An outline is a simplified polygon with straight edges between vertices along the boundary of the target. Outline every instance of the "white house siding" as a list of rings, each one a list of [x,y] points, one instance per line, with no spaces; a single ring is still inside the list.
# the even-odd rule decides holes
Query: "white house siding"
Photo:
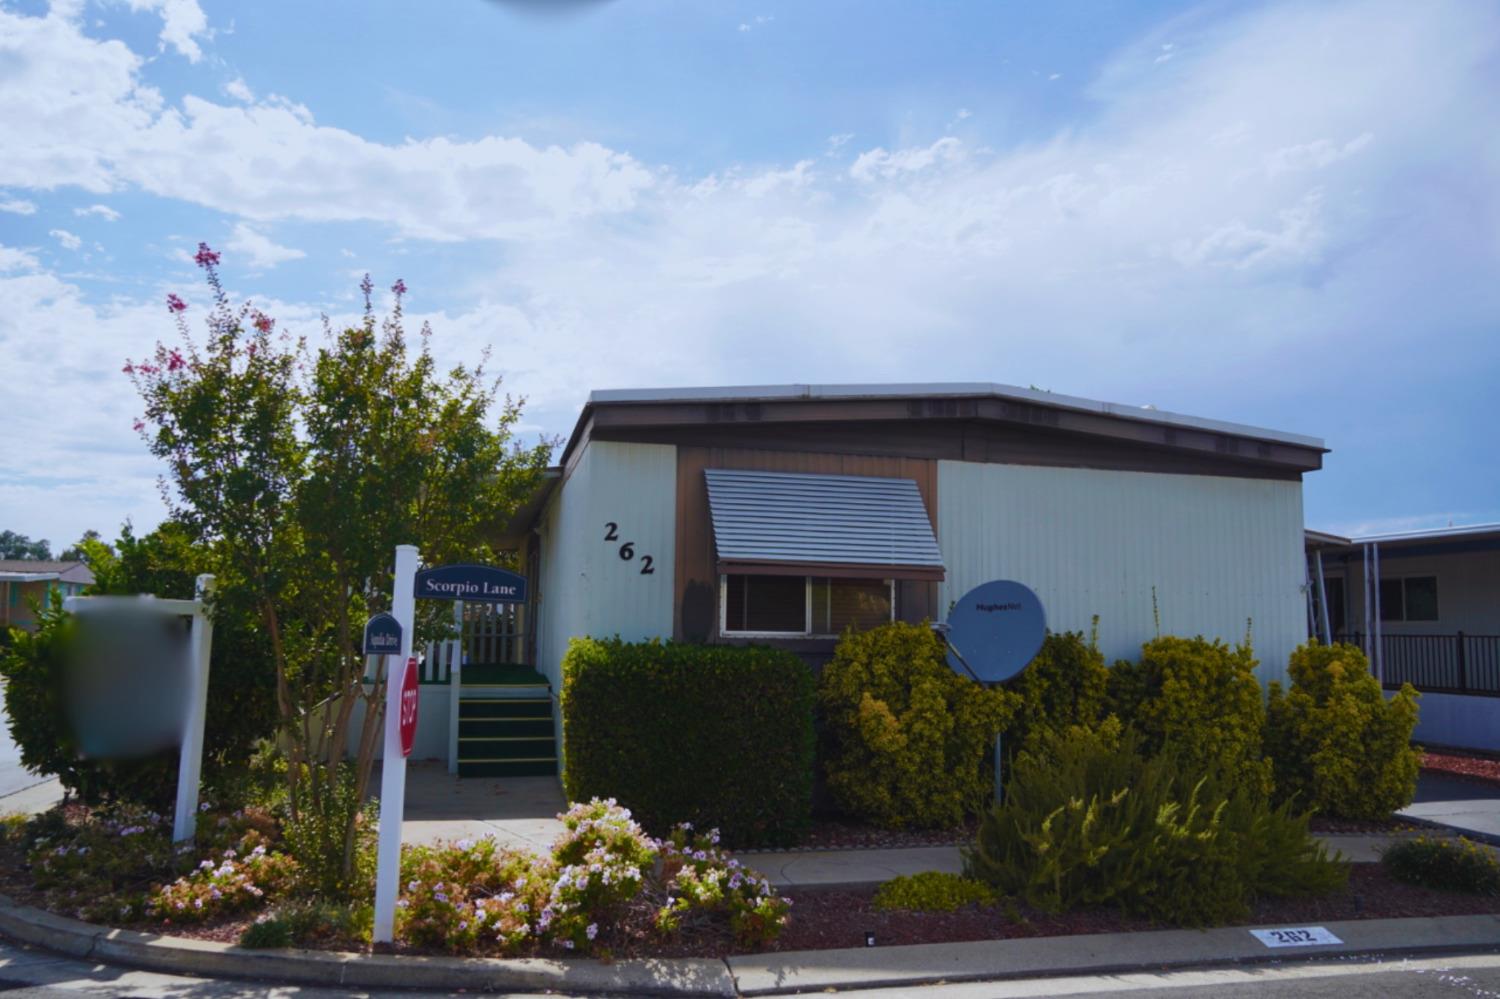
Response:
[[[675,562],[676,448],[668,445],[590,441],[554,497],[541,524],[540,580],[533,592],[539,596],[538,669],[559,687],[561,659],[571,638],[581,636],[638,640],[672,636],[673,567]],[[634,557],[628,560],[619,557],[623,543],[632,542]],[[605,541],[608,523],[617,524],[617,541]],[[649,555],[653,572],[642,573]]]
[[[1244,638],[1249,618],[1262,681],[1284,677],[1289,652],[1306,637],[1301,484],[1287,481],[941,461],[938,482],[938,534],[948,571],[939,596],[944,609],[971,587],[992,579],[1013,579],[1029,585],[1042,600],[1050,629],[1087,631],[1098,614],[1100,646],[1107,659],[1138,658],[1141,644],[1156,635],[1152,598],[1154,586],[1162,634],[1201,635],[1234,643]]]

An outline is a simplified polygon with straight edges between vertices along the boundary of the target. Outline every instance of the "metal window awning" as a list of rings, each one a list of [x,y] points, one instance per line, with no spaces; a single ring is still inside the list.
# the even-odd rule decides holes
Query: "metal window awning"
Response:
[[[710,469],[705,472],[720,573],[836,575],[845,577],[943,580],[943,558],[917,484],[911,479]]]

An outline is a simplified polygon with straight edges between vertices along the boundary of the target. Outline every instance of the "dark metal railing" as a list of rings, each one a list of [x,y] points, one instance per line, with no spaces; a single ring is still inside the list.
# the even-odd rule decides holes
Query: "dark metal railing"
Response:
[[[1500,696],[1500,635],[1472,635],[1460,632],[1444,635],[1382,634],[1380,638],[1383,666],[1383,687],[1396,690],[1406,681],[1420,691],[1488,696]],[[1335,638],[1359,646],[1369,655],[1375,668],[1373,635],[1352,633]]]

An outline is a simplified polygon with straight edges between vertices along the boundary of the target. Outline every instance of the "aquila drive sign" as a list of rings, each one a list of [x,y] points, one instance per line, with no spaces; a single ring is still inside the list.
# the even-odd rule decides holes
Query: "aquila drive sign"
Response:
[[[399,620],[387,613],[379,613],[370,617],[364,628],[363,651],[364,655],[399,655],[401,651],[402,629]]]
[[[527,579],[520,575],[503,569],[473,564],[457,564],[418,570],[415,579],[415,598],[420,599],[433,599],[477,602],[482,603],[525,603]]]

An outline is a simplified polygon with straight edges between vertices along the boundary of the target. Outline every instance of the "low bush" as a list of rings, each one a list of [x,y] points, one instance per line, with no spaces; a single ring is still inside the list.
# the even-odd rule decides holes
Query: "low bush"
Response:
[[[998,896],[990,886],[979,880],[951,873],[931,871],[909,876],[899,876],[880,885],[873,898],[876,909],[885,910],[935,911],[949,912],[971,905],[992,905],[998,900]]]
[[[265,845],[257,845],[243,856],[233,848],[225,849],[218,860],[203,859],[196,870],[159,889],[148,898],[145,907],[147,916],[169,923],[196,923],[208,921],[227,914],[258,908],[268,901],[289,891],[296,884],[297,864],[290,856],[267,851]]]
[[[412,944],[457,954],[510,954],[553,945],[572,952],[607,955],[617,944],[653,935],[659,939],[724,927],[743,945],[772,941],[785,925],[790,902],[777,896],[766,879],[746,868],[720,847],[716,830],[695,835],[684,825],[662,839],[651,839],[616,802],[596,800],[573,807],[563,818],[566,829],[547,858],[498,849],[491,840],[407,849],[403,856],[403,892],[398,904],[398,935]],[[268,938],[283,939],[279,930],[266,930]]]
[[[1092,726],[1100,721],[1105,705],[1110,672],[1092,634],[1087,638],[1080,632],[1048,633],[1038,654],[1010,686],[1021,698],[1014,720],[1006,731],[1007,743],[1019,749],[1031,732],[1043,727],[1062,728],[1079,725]]]
[[[1283,798],[1299,795],[1303,805],[1316,807],[1319,812],[1354,819],[1382,819],[1409,804],[1414,796],[1422,754],[1409,743],[1418,718],[1417,692],[1407,683],[1388,701],[1363,652],[1356,646],[1339,643],[1327,647],[1310,641],[1293,652],[1289,664],[1290,689],[1284,692],[1279,683],[1271,683],[1267,712],[1266,749],[1274,760],[1276,793]]]
[[[327,945],[346,950],[360,948],[370,942],[374,910],[368,905],[351,906],[316,900],[288,902],[260,915],[243,930],[238,945],[250,949]]]
[[[1460,837],[1457,841],[1422,836],[1414,839],[1396,841],[1382,853],[1381,862],[1392,876],[1403,882],[1430,888],[1492,896],[1500,895],[1500,863],[1491,849]]]
[[[1262,688],[1255,674],[1257,663],[1248,639],[1235,648],[1216,640],[1163,636],[1144,643],[1139,663],[1119,662],[1109,673],[1109,710],[1141,735],[1141,750],[1149,756],[1171,755],[1183,773],[1213,773],[1219,779],[1264,795],[1272,789],[1272,763],[1262,755],[1266,714]]]
[[[1146,756],[1141,736],[1111,718],[1094,730],[1076,727],[1061,731],[1043,731],[1015,759],[1002,803],[986,814],[973,845],[965,854],[965,873],[1048,912],[1103,905],[1175,925],[1211,925],[1245,917],[1255,897],[1324,891],[1344,883],[1348,869],[1308,834],[1307,816],[1292,813],[1287,804],[1272,808],[1262,792],[1200,772],[1184,770],[1173,755]]]
[[[767,647],[702,646],[668,642],[625,643],[619,640],[573,639],[563,662],[562,709],[565,739],[564,785],[571,801],[613,797],[629,806],[646,829],[664,835],[679,820],[720,828],[727,843],[738,846],[787,844],[795,841],[810,821],[813,772],[813,679],[807,666],[792,653]]]
[[[227,912],[247,910],[292,887],[295,865],[279,851],[275,820],[267,813],[253,809],[219,813],[207,805],[200,816],[195,844],[172,845],[170,823],[159,814],[136,805],[117,803],[92,809],[53,810],[33,818],[8,836],[11,843],[24,851],[34,886],[43,892],[47,908],[91,920],[130,923],[145,921],[199,922]]]
[[[829,792],[840,809],[854,817],[888,827],[952,827],[981,810],[993,793],[993,738],[1011,722],[1020,699],[1012,692],[984,687],[948,668],[944,643],[928,626],[897,622],[862,632],[845,632],[819,680],[818,701],[824,725],[824,764]]]
[[[354,764],[340,761],[335,780],[318,782],[327,795],[320,808],[312,808],[307,801],[294,817],[282,794],[276,795],[287,850],[298,862],[304,887],[315,894],[369,902],[373,893],[378,825],[378,799],[361,800]],[[352,858],[352,864],[345,865],[346,854]],[[304,781],[303,787],[311,786],[312,782]]]

